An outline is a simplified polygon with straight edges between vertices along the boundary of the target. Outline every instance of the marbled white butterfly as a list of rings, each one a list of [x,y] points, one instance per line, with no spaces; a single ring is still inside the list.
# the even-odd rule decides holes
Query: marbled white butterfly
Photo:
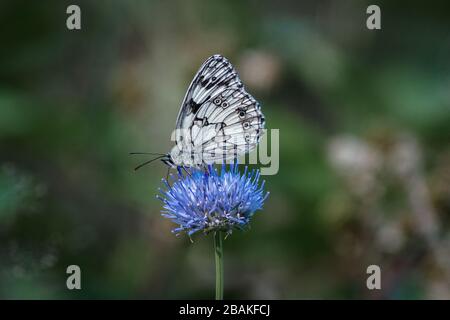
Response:
[[[204,62],[190,84],[183,101],[176,121],[175,140],[176,144],[170,152],[158,158],[171,167],[180,166],[189,167],[215,163],[222,163],[227,160],[235,159],[239,155],[249,152],[256,147],[263,132],[265,120],[260,108],[260,104],[246,91],[234,68],[226,58],[220,55],[213,55]],[[149,161],[136,168],[148,163]]]

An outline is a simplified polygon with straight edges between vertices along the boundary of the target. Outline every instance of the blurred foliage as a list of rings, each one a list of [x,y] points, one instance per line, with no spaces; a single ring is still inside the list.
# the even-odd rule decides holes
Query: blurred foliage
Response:
[[[235,233],[225,241],[225,297],[230,298],[294,299],[299,298],[450,298],[449,216],[450,212],[450,69],[449,2],[378,2],[382,10],[382,31],[368,31],[365,24],[368,1],[57,1],[21,1],[0,2],[0,282],[0,298],[212,298],[214,281],[212,238],[196,236],[192,245],[188,238],[171,235],[172,224],[160,216],[161,205],[154,196],[167,169],[159,163],[134,173],[133,168],[141,160],[127,156],[130,151],[167,152],[171,145],[170,136],[183,94],[199,65],[209,56],[218,52],[231,59],[249,90],[261,103],[269,128],[280,128],[280,170],[277,175],[265,177],[270,195],[264,210],[256,215],[250,232]],[[82,8],[82,31],[68,31],[65,25],[67,5],[75,3]],[[382,268],[382,291],[369,291],[366,287],[366,267],[374,263]],[[66,290],[66,268],[75,263],[82,269],[82,291]]]

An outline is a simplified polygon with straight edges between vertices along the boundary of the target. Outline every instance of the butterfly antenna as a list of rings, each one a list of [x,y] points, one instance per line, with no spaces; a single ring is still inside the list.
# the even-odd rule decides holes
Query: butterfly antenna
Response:
[[[148,164],[156,160],[163,158],[166,155],[162,155],[160,156],[159,156],[155,158],[145,162],[141,164],[134,169],[135,171]]]

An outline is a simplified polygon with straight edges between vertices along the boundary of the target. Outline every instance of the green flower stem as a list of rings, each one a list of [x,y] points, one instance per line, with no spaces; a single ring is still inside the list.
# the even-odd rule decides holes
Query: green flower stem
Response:
[[[224,277],[223,262],[223,253],[222,232],[217,230],[214,234],[214,239],[215,259],[216,279],[216,283],[215,300],[223,300],[224,280],[223,282]]]

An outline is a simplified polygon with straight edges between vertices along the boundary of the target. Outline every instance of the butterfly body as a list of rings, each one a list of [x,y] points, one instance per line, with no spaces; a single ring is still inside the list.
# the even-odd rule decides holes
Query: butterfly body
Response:
[[[176,122],[175,139],[176,144],[166,156],[160,160],[170,166],[197,166],[234,159],[239,155],[247,153],[254,149],[263,133],[265,120],[258,103],[245,89],[234,68],[228,60],[220,55],[213,55],[205,61],[192,81],[183,100]]]

